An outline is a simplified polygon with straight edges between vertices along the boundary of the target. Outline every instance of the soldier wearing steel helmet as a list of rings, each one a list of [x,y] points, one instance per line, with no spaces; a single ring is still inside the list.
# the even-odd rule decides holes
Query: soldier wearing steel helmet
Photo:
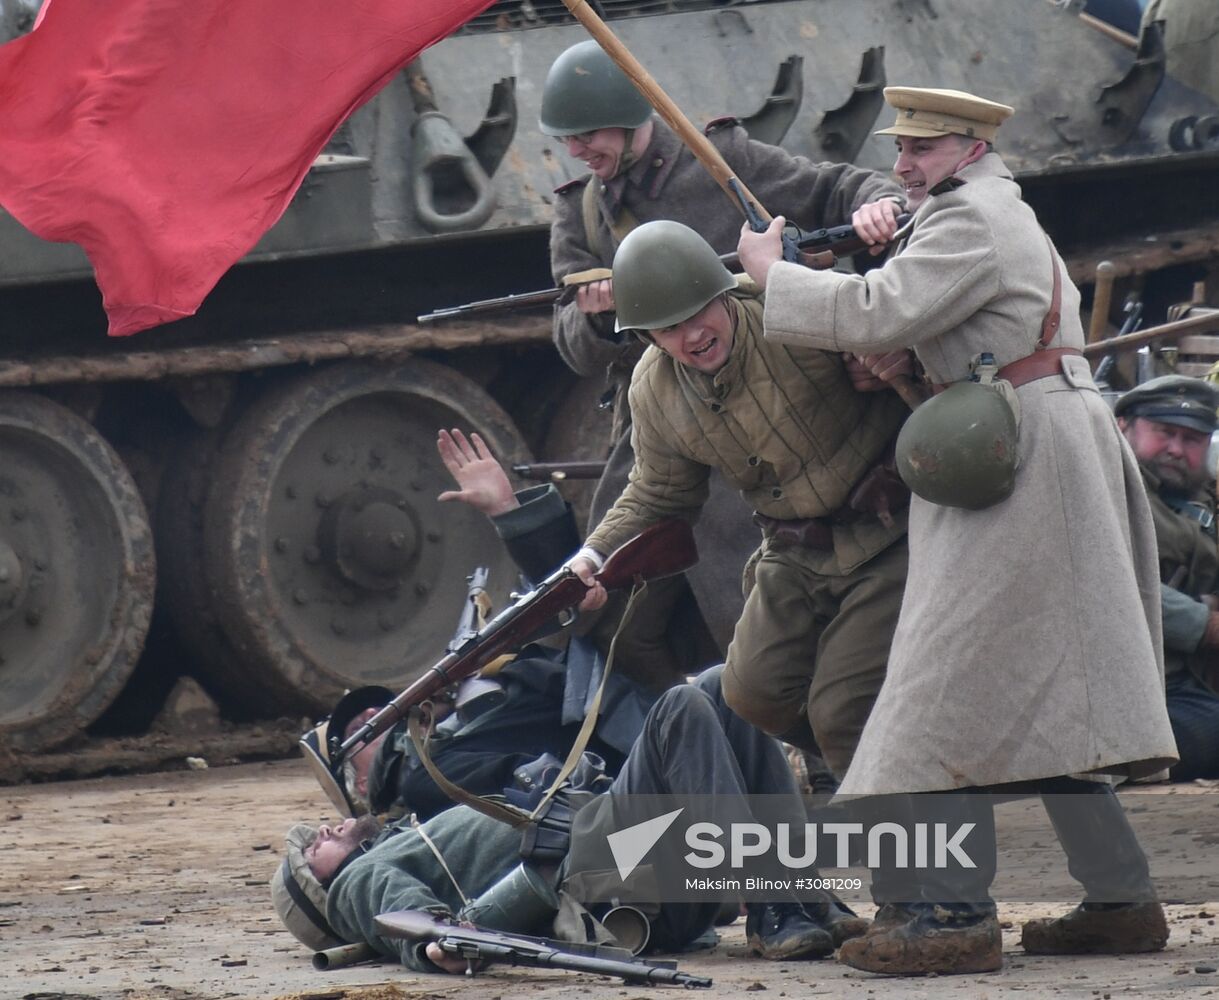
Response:
[[[813,737],[836,775],[844,772],[884,675],[888,649],[900,602],[907,559],[904,526],[905,492],[895,477],[884,478],[884,460],[907,410],[893,393],[856,393],[839,353],[769,344],[761,336],[762,302],[726,270],[709,243],[688,227],[673,221],[652,221],[627,235],[614,258],[617,323],[651,343],[635,370],[630,387],[634,465],[628,485],[591,534],[571,566],[588,581],[597,561],[651,522],[671,515],[695,519],[708,497],[713,469],[753,508],[764,538],[752,564],[753,585],[732,639],[723,676],[725,698],[738,715],[788,740]],[[605,593],[595,586],[589,605],[599,602]]]
[[[958,91],[897,87],[884,91],[897,122],[881,132],[897,140],[896,171],[915,215],[894,256],[864,276],[810,271],[780,261],[777,227],[765,234],[741,233],[741,262],[766,291],[766,343],[865,352],[912,346],[944,398],[973,377],[985,412],[1007,404],[1018,428],[1017,450],[992,470],[1011,481],[981,498],[964,462],[942,467],[916,462],[904,471],[916,496],[910,508],[910,571],[886,679],[840,791],[861,796],[983,788],[1011,783],[1090,793],[1082,825],[1055,826],[1069,850],[1080,831],[1095,863],[1072,868],[1090,895],[1066,917],[1025,926],[1025,950],[1048,953],[1146,951],[1164,947],[1168,932],[1147,873],[1147,863],[1108,785],[1062,777],[1092,772],[1146,775],[1177,759],[1164,702],[1155,538],[1137,467],[1083,359],[1078,295],[1060,258],[992,144],[1011,107]],[[992,862],[956,874],[956,885],[924,879],[915,898],[892,904],[866,937],[845,945],[839,958],[857,968],[899,974],[990,971],[1002,964],[1001,940],[988,885],[994,872]],[[974,417],[932,400],[916,410],[903,433],[920,435],[907,455],[936,451]],[[987,842],[994,820],[984,795],[947,796]],[[952,475],[961,476],[964,495],[954,495]]]
[[[1219,551],[1216,526],[1215,467],[1209,459],[1212,436],[1218,426],[1219,386],[1205,380],[1179,375],[1166,375],[1140,384],[1118,399],[1114,413],[1141,469],[1149,497],[1156,535],[1161,583],[1167,706],[1181,761],[1169,772],[1173,781],[1219,777],[1219,698],[1212,686],[1219,678]]]
[[[585,165],[589,173],[557,189],[550,247],[552,268],[557,283],[577,273],[610,266],[617,246],[636,224],[668,218],[690,226],[722,254],[735,246],[739,215],[709,174],[603,50],[591,39],[568,48],[553,64],[545,83],[540,114],[540,131],[555,138],[569,156]],[[863,233],[877,232],[881,220],[896,216],[901,192],[889,177],[847,164],[818,164],[750,138],[733,119],[723,119],[708,126],[708,136],[734,171],[768,209],[784,211],[808,229],[857,221]],[[566,364],[583,377],[608,378],[613,406],[612,455],[592,502],[591,523],[595,524],[624,488],[632,463],[626,386],[642,348],[634,338],[615,329],[615,282],[604,279],[581,284],[572,297],[556,306],[554,340]],[[748,510],[717,475],[707,509],[696,530],[703,558],[688,576],[702,614],[722,656],[741,608],[739,573],[754,544]],[[657,584],[618,645],[630,662],[649,664],[654,677],[680,676],[685,668],[664,650],[672,606],[681,600],[685,585],[679,580]]]

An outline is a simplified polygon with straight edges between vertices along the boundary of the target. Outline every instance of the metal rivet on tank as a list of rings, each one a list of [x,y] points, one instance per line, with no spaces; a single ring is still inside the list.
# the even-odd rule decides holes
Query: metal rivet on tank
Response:
[[[391,631],[394,627],[394,621],[390,615],[383,611],[378,613],[377,618],[377,623],[380,629],[384,631]]]
[[[32,627],[38,626],[42,619],[42,611],[39,609],[28,609],[25,615],[25,620],[26,624]]]
[[[295,499],[298,495],[297,487],[293,484],[288,484],[285,488],[285,496],[290,499]]]
[[[388,537],[388,542],[391,548],[399,551],[405,549],[406,541],[405,533],[401,531],[391,531]]]
[[[332,500],[330,496],[324,492],[320,492],[315,495],[315,504],[321,508],[326,508],[331,504]]]
[[[283,536],[275,538],[274,546],[277,552],[283,553],[287,551],[289,547],[289,542],[287,538]]]
[[[302,589],[298,589],[293,592],[292,596],[293,602],[299,605],[304,605],[308,603],[308,598],[306,592]]]
[[[336,450],[327,448],[323,453],[323,461],[327,464],[333,465],[338,462],[339,456]]]
[[[440,532],[434,529],[432,529],[426,532],[426,536],[427,540],[434,543],[440,541],[442,536]]]
[[[337,635],[344,635],[347,631],[346,626],[343,620],[337,617],[331,620],[331,630]]]
[[[422,597],[426,596],[429,592],[429,588],[427,584],[421,582],[416,584],[414,589],[417,596]]]

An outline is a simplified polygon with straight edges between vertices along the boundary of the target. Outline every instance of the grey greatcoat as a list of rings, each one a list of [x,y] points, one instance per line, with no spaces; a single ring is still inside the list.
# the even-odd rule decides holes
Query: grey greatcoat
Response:
[[[1138,467],[1081,358],[1067,357],[1061,374],[1019,386],[1021,463],[1012,497],[981,512],[942,507],[914,498],[909,519],[910,570],[887,677],[840,791],[844,794],[877,794],[986,785],[1092,771],[1144,774],[1159,770],[1176,755],[1164,702],[1158,572],[1153,526]],[[766,337],[786,344],[866,352],[913,345],[932,383],[967,378],[972,358],[987,350],[1001,366],[1032,353],[1052,296],[1051,247],[1000,157],[992,153],[959,171],[960,187],[928,197],[916,212],[911,233],[890,262],[864,276],[817,272],[778,262],[767,273]],[[1050,346],[1082,348],[1078,291],[1063,279],[1061,331]]]
[[[557,190],[550,245],[552,269],[556,283],[571,273],[611,265],[618,239],[611,231],[611,223],[620,227],[628,215],[638,224],[665,218],[693,227],[719,254],[735,250],[742,219],[710,175],[662,120],[654,120],[654,137],[637,163],[598,191],[593,239],[587,235],[582,201],[588,177],[570,183]],[[766,209],[783,214],[807,230],[846,223],[860,205],[886,196],[899,198],[902,193],[890,177],[846,164],[817,163],[752,139],[733,119],[724,119],[707,127],[710,140]],[[630,447],[626,387],[641,348],[633,336],[614,334],[614,314],[585,315],[571,302],[556,306],[553,338],[563,359],[578,375],[609,378],[617,392],[613,451],[593,501],[590,526],[597,524],[625,487],[634,457]],[[710,630],[723,652],[742,608],[740,576],[745,561],[758,543],[758,532],[749,522],[750,510],[717,474],[712,477],[710,498],[695,532],[703,558],[688,576]]]

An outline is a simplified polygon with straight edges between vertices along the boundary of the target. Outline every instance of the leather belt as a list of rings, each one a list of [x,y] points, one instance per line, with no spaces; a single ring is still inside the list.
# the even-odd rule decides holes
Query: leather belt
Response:
[[[1039,379],[1062,374],[1061,358],[1075,356],[1082,357],[1082,351],[1072,348],[1051,349],[1039,350],[1004,366],[997,371],[995,378],[1007,381],[1015,388]],[[933,383],[932,388],[934,393],[938,394],[954,383]]]
[[[1081,350],[1071,348],[1042,349],[1000,368],[996,375],[997,379],[1007,380],[1014,388],[1042,378],[1062,374],[1061,358],[1071,356],[1083,357]]]
[[[826,520],[815,518],[791,519],[780,519],[771,517],[754,511],[753,520],[762,530],[763,535],[768,539],[777,539],[817,550],[828,551],[833,549],[833,531],[831,526]]]

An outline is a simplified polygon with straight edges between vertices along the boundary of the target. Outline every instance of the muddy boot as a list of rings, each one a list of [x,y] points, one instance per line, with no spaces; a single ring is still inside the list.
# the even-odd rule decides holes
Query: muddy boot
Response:
[[[920,904],[913,919],[904,922],[888,921],[874,925],[863,937],[846,942],[839,951],[839,961],[853,968],[874,973],[903,976],[964,974],[997,971],[1002,967],[1002,945],[1000,928],[995,914],[970,911],[957,913],[943,907]]]
[[[844,903],[834,896],[824,901],[804,903],[804,908],[810,920],[831,934],[835,947],[840,947],[845,941],[864,935],[872,924],[865,918],[860,917]]]
[[[801,904],[795,901],[778,903],[755,903],[747,905],[746,936],[752,952],[767,960],[779,960],[821,958],[833,953],[835,944],[830,932],[811,920]]]
[[[1069,954],[1121,954],[1155,952],[1165,948],[1169,934],[1162,906],[1158,901],[1126,904],[1102,904],[1084,903],[1062,917],[1036,919],[1023,924],[1021,946],[1030,954],[1062,955]]]

